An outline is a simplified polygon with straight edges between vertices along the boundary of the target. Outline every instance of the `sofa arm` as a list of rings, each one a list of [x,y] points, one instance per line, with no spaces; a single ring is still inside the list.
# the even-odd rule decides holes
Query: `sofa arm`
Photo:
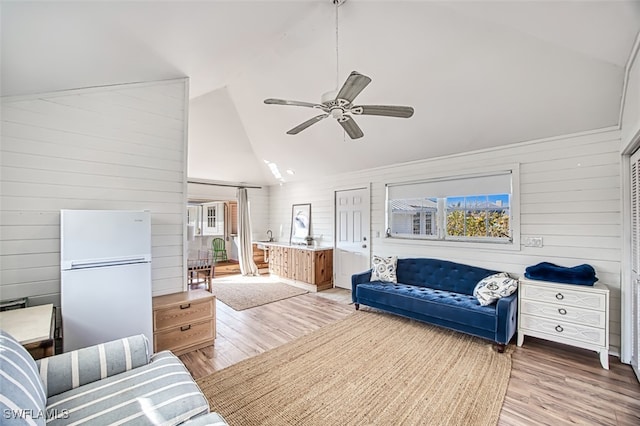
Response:
[[[148,364],[150,359],[149,343],[146,337],[142,335],[133,336],[41,359],[36,362],[39,370],[40,377],[43,383],[48,397],[70,390],[89,383],[93,382]]]
[[[516,332],[517,320],[518,299],[517,296],[518,292],[517,291],[511,295],[499,299],[496,304],[496,319],[497,321],[496,342],[502,344],[508,344],[511,339]]]
[[[354,303],[357,302],[356,297],[356,288],[358,284],[366,283],[370,282],[372,270],[370,270],[357,274],[353,274],[351,279],[352,283],[352,300]]]

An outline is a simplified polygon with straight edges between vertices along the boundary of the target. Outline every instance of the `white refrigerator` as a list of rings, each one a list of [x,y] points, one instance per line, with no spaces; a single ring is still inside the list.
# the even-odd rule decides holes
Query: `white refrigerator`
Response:
[[[61,210],[61,309],[63,336],[63,351],[65,352],[141,333],[145,334],[153,348],[151,265],[151,226],[150,213],[145,211],[100,210]]]

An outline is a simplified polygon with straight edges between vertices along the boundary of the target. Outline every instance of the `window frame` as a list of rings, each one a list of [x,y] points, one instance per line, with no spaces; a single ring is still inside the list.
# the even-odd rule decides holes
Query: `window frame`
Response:
[[[520,168],[518,162],[513,164],[469,170],[464,173],[456,173],[431,175],[419,180],[391,182],[386,183],[384,200],[385,204],[385,239],[396,241],[402,244],[417,244],[434,245],[448,247],[499,250],[520,250]],[[446,216],[447,212],[446,203],[446,197],[438,198],[438,209],[436,213],[436,221],[437,231],[435,235],[394,235],[390,234],[391,216],[389,198],[389,188],[393,186],[419,184],[441,181],[449,181],[453,180],[504,174],[509,172],[511,176],[510,213],[510,224],[511,236],[510,240],[492,237],[468,237],[446,236]]]

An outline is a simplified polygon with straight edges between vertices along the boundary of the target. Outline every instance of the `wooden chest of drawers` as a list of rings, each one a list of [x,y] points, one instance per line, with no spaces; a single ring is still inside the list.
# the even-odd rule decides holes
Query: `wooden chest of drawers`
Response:
[[[602,367],[608,370],[609,330],[609,290],[605,285],[597,283],[593,286],[580,286],[524,279],[520,280],[518,318],[518,330],[517,345],[522,346],[525,334],[531,336],[592,350],[599,352]]]
[[[164,350],[171,350],[174,354],[179,355],[200,348],[213,345],[216,334],[215,321],[215,296],[204,290],[196,290],[185,292],[153,297],[153,306],[154,353]]]

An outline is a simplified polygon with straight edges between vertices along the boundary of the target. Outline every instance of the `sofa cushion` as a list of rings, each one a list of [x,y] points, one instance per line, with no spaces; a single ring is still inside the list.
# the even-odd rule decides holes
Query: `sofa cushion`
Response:
[[[366,305],[368,301],[373,301],[379,304],[387,305],[401,309],[405,311],[420,312],[433,317],[490,331],[496,331],[496,310],[495,305],[487,306],[482,306],[474,296],[425,287],[409,285],[400,283],[394,284],[387,284],[376,282],[360,284],[357,287],[357,299]]]
[[[0,409],[2,418],[10,421],[15,420],[17,424],[31,424],[44,425],[46,418],[46,397],[44,387],[39,377],[35,361],[29,353],[22,345],[6,332],[0,330],[0,381],[1,385],[0,400]],[[23,421],[18,422],[18,418]]]
[[[397,256],[387,257],[382,257],[374,255],[372,258],[372,266],[371,277],[370,281],[390,282],[395,283],[397,282],[396,270],[397,266]]]
[[[473,291],[476,285],[481,279],[499,272],[482,268],[438,259],[426,258],[408,258],[406,259],[398,259],[397,264],[397,279],[398,283],[427,287],[469,295],[473,295]]]
[[[198,415],[208,413],[209,409],[208,403],[195,382],[180,360],[168,350],[154,354],[150,363],[141,367],[82,386],[49,398],[47,410],[64,414],[61,418],[49,420],[49,425],[85,422],[94,425],[109,425],[121,422],[142,425],[162,424],[169,425],[178,424]]]
[[[52,396],[71,389],[127,371],[148,364],[150,357],[149,344],[147,338],[141,333],[140,335],[124,338],[42,359],[36,362],[48,396]]]
[[[504,273],[494,274],[479,281],[474,290],[473,294],[482,306],[486,306],[491,304],[503,297],[513,294],[518,289],[518,280],[512,278],[505,272]]]

